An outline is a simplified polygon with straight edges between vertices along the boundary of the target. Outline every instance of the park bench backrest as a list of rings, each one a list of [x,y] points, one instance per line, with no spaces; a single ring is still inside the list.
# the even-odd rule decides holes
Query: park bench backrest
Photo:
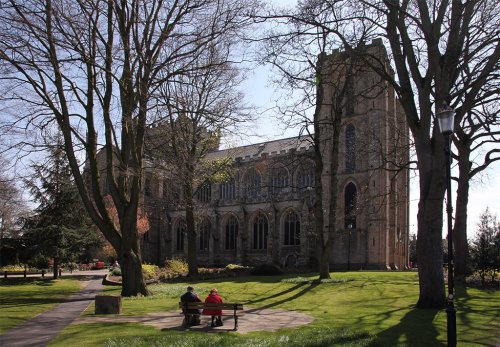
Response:
[[[184,309],[205,309],[203,308],[209,309],[232,310],[243,310],[243,306],[242,304],[232,303],[213,303],[193,302],[179,302],[179,308]]]

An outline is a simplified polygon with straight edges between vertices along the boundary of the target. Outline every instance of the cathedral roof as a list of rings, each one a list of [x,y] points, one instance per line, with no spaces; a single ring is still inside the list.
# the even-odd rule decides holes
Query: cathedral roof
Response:
[[[215,151],[208,154],[206,158],[209,159],[215,159],[228,156],[232,157],[235,160],[242,160],[242,161],[254,159],[261,157],[283,155],[294,151],[299,152],[311,150],[312,144],[312,139],[308,136],[300,136],[298,137],[294,137],[276,140],[227,149]]]

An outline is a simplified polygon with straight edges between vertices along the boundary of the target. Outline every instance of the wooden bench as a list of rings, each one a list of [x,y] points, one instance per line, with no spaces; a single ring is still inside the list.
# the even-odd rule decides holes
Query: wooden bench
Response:
[[[45,270],[39,271],[29,271],[25,270],[23,271],[4,271],[4,278],[8,278],[9,275],[23,275],[23,277],[27,277],[27,275],[41,275],[43,278],[45,275]]]
[[[205,309],[214,310],[223,310],[221,316],[232,316],[234,319],[234,330],[236,331],[238,328],[238,317],[243,314],[236,312],[243,310],[243,305],[235,303],[214,303],[192,302],[179,302],[179,307],[183,310],[182,314],[184,315],[184,326],[189,327],[191,319],[193,314],[188,312],[188,310],[201,310]],[[232,311],[232,313],[224,313],[224,311]]]

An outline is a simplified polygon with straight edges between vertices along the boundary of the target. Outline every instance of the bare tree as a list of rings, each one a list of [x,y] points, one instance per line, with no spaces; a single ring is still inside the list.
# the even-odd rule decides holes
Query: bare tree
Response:
[[[212,183],[230,179],[232,159],[228,158],[207,159],[207,153],[218,149],[222,134],[237,130],[239,125],[251,119],[249,112],[243,103],[243,97],[237,88],[243,77],[234,64],[230,63],[230,53],[235,45],[229,40],[219,47],[210,47],[202,53],[198,62],[201,66],[193,72],[179,77],[158,89],[158,126],[152,130],[149,143],[153,146],[151,152],[156,154],[165,161],[166,168],[174,169],[175,177],[165,178],[173,185],[178,185],[181,189],[180,199],[176,200],[177,206],[185,210],[187,240],[188,240],[188,255],[189,275],[194,276],[198,275],[197,252],[197,232],[195,220],[196,207],[203,204],[198,195]]]
[[[46,127],[56,123],[63,135],[65,148],[76,184],[89,215],[116,251],[120,260],[123,281],[122,296],[149,294],[142,275],[140,246],[137,229],[137,217],[143,174],[145,133],[152,103],[151,95],[161,85],[167,84],[178,76],[196,69],[193,64],[207,47],[212,47],[229,35],[238,35],[238,31],[245,22],[247,3],[239,0],[133,1],[117,0],[39,0],[19,1],[11,0],[3,3],[0,9],[0,60],[3,73],[3,102],[17,107],[19,115],[13,121],[21,127]],[[106,208],[103,198],[104,180],[118,212],[119,230],[114,224]],[[79,158],[84,159],[89,185],[79,165]]]
[[[435,114],[442,103],[447,103],[456,110],[455,125],[460,124],[466,115],[498,92],[498,61],[500,54],[500,46],[498,38],[498,7],[492,2],[483,0],[466,2],[441,0],[426,1],[422,0],[383,0],[375,1],[353,0],[324,0],[320,1],[305,1],[301,4],[312,9],[309,17],[296,19],[314,26],[337,37],[348,51],[356,48],[360,42],[376,35],[384,37],[389,44],[396,75],[388,74],[383,62],[372,59],[365,59],[395,90],[406,115],[406,120],[414,140],[420,188],[417,249],[419,265],[419,278],[420,294],[417,306],[421,308],[443,308],[445,304],[444,279],[442,273],[442,254],[443,198],[446,187],[445,170],[444,140],[438,129]],[[328,21],[316,20],[322,16],[328,16]]]
[[[20,220],[25,216],[27,209],[25,202],[20,191],[15,184],[15,180],[11,177],[9,177],[5,174],[0,174],[0,262],[1,260],[2,250],[4,246],[3,242],[5,238],[11,238],[16,239],[20,237],[19,233],[21,226]],[[0,160],[1,167],[7,167],[8,165],[4,160]]]
[[[314,212],[315,226],[314,237],[317,242],[320,278],[329,278],[330,255],[335,236],[345,232],[338,222],[342,220],[341,210],[353,216],[361,211],[368,213],[366,206],[369,202],[358,197],[349,206],[340,207],[338,201],[338,186],[340,178],[341,133],[350,117],[357,113],[355,105],[370,100],[374,100],[386,91],[381,80],[366,83],[370,69],[365,60],[372,58],[373,50],[361,40],[356,48],[349,46],[349,50],[343,49],[344,45],[331,30],[327,30],[328,25],[336,25],[330,18],[330,13],[318,11],[317,3],[305,2],[299,4],[295,12],[288,15],[279,11],[264,18],[283,25],[266,33],[264,60],[274,66],[279,72],[276,84],[291,93],[290,102],[279,102],[278,112],[282,120],[289,126],[301,127],[301,135],[306,132],[314,150],[315,172],[315,193]],[[374,147],[376,137],[366,131],[366,135],[370,135],[370,140],[365,144]],[[370,27],[359,29],[370,38]],[[359,147],[358,153],[368,153],[368,149]],[[388,163],[384,161],[381,168],[388,168]],[[396,175],[403,168],[393,169]],[[377,56],[376,64],[383,56]],[[391,166],[397,166],[394,159]],[[402,168],[408,164],[406,160]],[[382,151],[376,153],[382,155]]]
[[[471,110],[464,116],[461,124],[456,130],[456,135],[454,143],[456,148],[456,153],[455,157],[458,161],[458,167],[459,171],[457,179],[458,185],[456,199],[455,221],[453,227],[455,254],[456,263],[455,270],[455,278],[459,280],[464,280],[467,273],[467,260],[469,256],[467,236],[467,209],[469,198],[470,182],[477,176],[489,167],[493,163],[500,160],[500,149],[496,147],[500,140],[500,120],[498,114],[498,95],[495,95],[483,105]]]

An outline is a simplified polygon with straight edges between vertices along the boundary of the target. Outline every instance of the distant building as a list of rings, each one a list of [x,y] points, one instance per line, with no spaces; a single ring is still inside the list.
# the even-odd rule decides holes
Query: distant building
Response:
[[[328,119],[332,106],[326,101],[320,109],[324,126],[320,143],[324,161],[322,176],[324,209],[327,210],[333,198],[337,203],[336,223],[330,222],[328,214],[324,216],[324,231],[333,229],[334,239],[330,263],[331,269],[395,269],[408,267],[409,261],[408,247],[409,237],[409,175],[404,166],[409,160],[408,131],[404,117],[392,87],[381,79],[378,74],[366,66],[357,68],[353,79],[350,83],[342,118],[339,146],[337,195],[333,196],[330,181],[332,134]],[[313,212],[315,181],[314,157],[310,138],[301,136],[224,150],[215,150],[208,155],[208,159],[231,156],[235,174],[231,181],[205,186],[199,190],[197,198],[197,244],[199,265],[222,266],[231,263],[250,265],[267,262],[272,262],[286,266],[305,266],[317,263],[316,254],[315,221]],[[175,202],[182,200],[182,193],[161,174],[155,173],[154,168],[146,172],[144,186],[144,203],[151,216],[151,230],[142,237],[143,261],[160,264],[166,259],[186,256],[187,242],[183,208]],[[343,69],[333,71],[345,59],[342,52],[335,52],[327,58],[322,78],[325,91],[325,100],[334,96],[336,80]],[[365,49],[392,75],[385,49],[380,40],[376,40]]]

